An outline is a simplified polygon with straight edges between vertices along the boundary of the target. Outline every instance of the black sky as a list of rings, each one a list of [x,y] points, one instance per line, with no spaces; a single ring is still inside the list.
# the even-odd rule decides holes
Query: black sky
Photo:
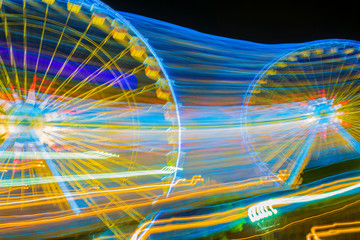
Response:
[[[303,1],[290,1],[286,4],[274,3],[262,3],[258,1],[235,1],[221,0],[193,1],[185,0],[181,1],[175,0],[102,0],[114,9],[137,14],[161,20],[207,33],[217,35],[256,42],[267,43],[293,43],[332,38],[337,38],[355,40],[360,41],[360,19],[359,8],[353,4],[346,4],[347,1],[327,2],[329,4],[319,5],[315,5],[316,1],[307,3]]]

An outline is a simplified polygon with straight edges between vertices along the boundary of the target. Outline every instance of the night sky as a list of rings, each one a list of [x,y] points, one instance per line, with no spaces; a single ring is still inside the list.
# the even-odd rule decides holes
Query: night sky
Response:
[[[171,23],[190,28],[206,33],[244,40],[262,43],[293,43],[332,38],[337,38],[355,40],[360,41],[360,18],[359,9],[353,4],[345,4],[346,1],[327,2],[327,5],[315,5],[315,1],[307,3],[303,1],[290,1],[286,4],[270,3],[261,3],[257,1],[235,1],[217,0],[213,1],[163,0],[102,0],[116,10],[133,13],[165,21]]]

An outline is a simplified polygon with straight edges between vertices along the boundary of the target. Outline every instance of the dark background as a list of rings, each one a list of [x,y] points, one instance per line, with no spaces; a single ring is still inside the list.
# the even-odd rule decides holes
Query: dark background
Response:
[[[299,1],[290,1],[284,4],[276,3],[262,3],[258,1],[241,1],[213,0],[201,1],[195,0],[191,1],[185,0],[181,1],[177,0],[102,0],[114,9],[153,18],[197,30],[201,32],[237,39],[263,43],[294,43],[333,38],[356,40],[360,40],[360,9],[354,4],[348,4],[348,1],[328,1],[321,5],[316,5],[316,1],[309,2]]]

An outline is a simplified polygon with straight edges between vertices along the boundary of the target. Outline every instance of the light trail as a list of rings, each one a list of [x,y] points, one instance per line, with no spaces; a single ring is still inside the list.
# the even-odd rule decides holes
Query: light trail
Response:
[[[76,159],[104,159],[112,157],[120,157],[118,156],[120,155],[103,152],[97,151],[90,151],[86,152],[46,152],[47,156],[55,160]],[[43,152],[37,151],[39,152],[29,152],[17,151],[19,152],[13,151],[4,151],[0,156],[0,160],[4,160],[10,158],[16,154],[18,157],[30,160],[42,159]]]
[[[21,201],[4,202],[0,203],[0,207],[4,206],[8,206],[22,204],[29,204],[38,202],[49,201],[53,201],[57,200],[62,199],[65,197],[77,198],[85,196],[88,197],[92,195],[102,195],[112,193],[117,193],[144,189],[151,188],[158,188],[167,187],[171,185],[169,184],[153,184],[155,185],[142,186],[126,188],[118,189],[102,190],[90,192],[83,192],[71,194],[70,193],[58,196],[45,197],[36,199],[32,199]],[[176,185],[187,180],[183,179],[180,179],[175,182],[175,186]],[[195,179],[190,181],[190,185],[196,184],[199,179]],[[152,205],[152,201],[150,201],[145,203],[147,205]],[[139,206],[143,205],[145,204],[140,202]],[[122,206],[122,208],[126,208],[129,206]],[[136,206],[131,206],[134,207]]]
[[[322,200],[339,195],[355,190],[360,188],[360,183],[351,186],[347,187],[337,190],[325,193],[319,194],[300,196],[295,196],[291,197],[281,198],[272,199],[258,203],[252,206],[248,210],[248,216],[252,222],[254,222],[273,215],[278,213],[278,211],[272,207],[279,205],[286,205],[300,203],[305,203],[315,201]]]
[[[171,174],[175,172],[175,167],[168,166],[158,170],[136,171],[119,172],[111,173],[94,174],[72,175],[63,175],[59,178],[54,176],[48,177],[29,178],[11,179],[4,179],[0,181],[0,188],[19,186],[43,184],[64,182],[77,181],[83,181],[91,179],[110,179],[125,178],[142,176],[159,175]],[[176,170],[182,170],[180,167]]]

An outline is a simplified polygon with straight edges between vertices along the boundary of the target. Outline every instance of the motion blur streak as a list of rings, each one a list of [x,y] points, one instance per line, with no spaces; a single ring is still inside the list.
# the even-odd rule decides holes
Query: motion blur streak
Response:
[[[115,10],[98,0],[7,0],[0,3],[0,239],[129,239],[184,240],[223,239],[302,239],[307,235],[316,238],[357,231],[358,226],[319,228],[313,227],[338,222],[357,222],[355,209],[359,201],[360,109],[360,44],[354,40],[331,39],[302,43],[268,45],[210,35],[153,19]]]
[[[330,225],[316,226],[312,227],[311,229],[311,233],[309,233],[306,237],[307,240],[316,239],[322,239],[319,237],[325,237],[337,236],[343,234],[354,233],[358,233],[360,230],[360,225],[359,227],[360,222],[356,221],[358,222],[353,222],[335,223]]]

